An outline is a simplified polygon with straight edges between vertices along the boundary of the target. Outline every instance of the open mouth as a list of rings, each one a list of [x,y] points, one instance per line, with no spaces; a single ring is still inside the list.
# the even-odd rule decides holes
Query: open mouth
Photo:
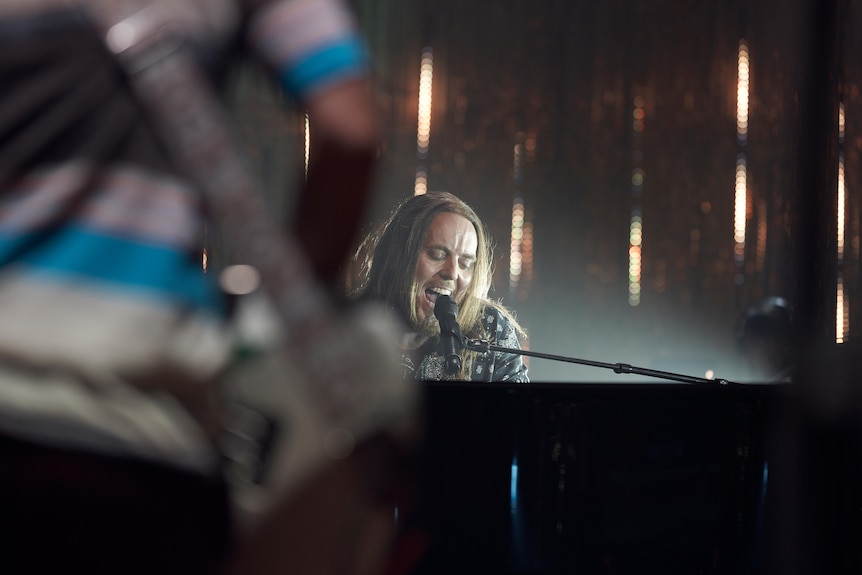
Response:
[[[451,289],[439,287],[431,287],[425,289],[425,297],[433,306],[436,302],[437,298],[442,295],[450,296],[451,297],[453,293]]]

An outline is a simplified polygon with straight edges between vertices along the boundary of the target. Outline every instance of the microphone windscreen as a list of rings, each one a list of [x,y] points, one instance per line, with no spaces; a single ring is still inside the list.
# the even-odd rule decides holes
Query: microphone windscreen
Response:
[[[445,295],[441,295],[436,298],[434,309],[434,314],[438,321],[442,321],[443,318],[454,319],[457,317],[458,307],[454,300],[449,296]]]

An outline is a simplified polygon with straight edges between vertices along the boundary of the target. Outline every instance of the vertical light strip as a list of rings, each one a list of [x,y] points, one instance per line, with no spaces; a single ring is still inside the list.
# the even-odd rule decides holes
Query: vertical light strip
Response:
[[[430,127],[431,121],[432,99],[433,67],[433,53],[431,47],[426,47],[423,51],[420,66],[420,72],[418,104],[417,147],[417,153],[419,157],[424,159],[427,155],[430,139]]]
[[[509,280],[510,294],[515,296],[521,279],[523,267],[522,248],[524,236],[524,201],[522,197],[516,196],[513,201],[511,228],[510,253]]]
[[[736,284],[741,285],[744,280],[745,246],[747,207],[747,158],[744,149],[747,143],[749,119],[750,61],[748,44],[745,39],[740,39],[738,51],[737,110],[737,142],[740,150],[737,155],[735,175],[734,218],[734,257],[738,270],[736,277]]]
[[[845,134],[845,112],[843,103],[839,103],[839,115],[838,119],[839,141],[837,196],[837,263],[838,267],[837,276],[836,311],[836,343],[843,343],[849,331],[849,303],[846,298],[844,289],[843,272],[845,251],[846,229],[845,215],[846,211],[845,166],[844,150]]]
[[[740,143],[743,144],[747,142],[749,112],[750,70],[750,61],[748,45],[746,39],[741,39],[739,44],[738,55],[738,72],[737,95],[737,136]]]
[[[522,250],[524,218],[524,201],[519,190],[522,179],[523,157],[523,147],[522,143],[516,143],[513,152],[513,178],[516,191],[513,201],[511,226],[509,279],[510,295],[516,297],[522,273]]]
[[[838,272],[836,295],[836,343],[844,343],[849,314],[849,306],[846,306],[844,285],[842,272]]]
[[[524,218],[523,239],[521,248],[522,258],[522,279],[524,299],[527,297],[527,291],[531,288],[533,279],[534,229],[531,214],[527,211],[525,205]],[[524,144],[525,158],[526,164],[533,164],[536,159],[537,146],[536,135],[532,132],[528,132]]]
[[[531,284],[533,277],[533,223],[527,217],[525,209],[525,219],[523,229],[523,237],[521,249],[522,267],[522,278],[527,286]]]
[[[643,232],[643,222],[641,204],[644,181],[644,172],[641,166],[642,154],[642,138],[645,127],[645,103],[642,97],[634,97],[633,118],[632,122],[634,149],[631,183],[632,204],[628,242],[629,246],[628,258],[629,278],[628,301],[630,306],[637,307],[641,302],[642,258]]]
[[[510,298],[523,300],[527,298],[532,279],[533,265],[533,227],[527,213],[523,190],[524,165],[535,160],[536,141],[534,136],[519,131],[513,151],[513,182],[515,190],[513,201],[511,226],[509,280]]]
[[[841,146],[839,149],[838,180],[837,184],[838,196],[837,201],[838,205],[837,214],[837,254],[839,263],[843,263],[845,247],[845,203],[846,199],[845,194],[845,165],[843,144],[844,142],[844,108],[843,103],[839,105],[839,143]]]
[[[414,187],[414,195],[424,195],[427,191],[427,174],[426,170],[424,166],[418,166],[416,173]]]
[[[745,154],[740,153],[737,157],[735,187],[734,214],[734,236],[735,248],[734,252],[736,263],[741,267],[744,262],[745,246],[746,218],[746,205],[747,175]]]
[[[640,301],[642,262],[642,245],[643,237],[642,216],[633,214],[631,218],[629,236],[629,305],[634,306],[639,305]]]
[[[515,454],[512,459],[510,470],[510,513],[514,515],[518,513],[519,502],[518,501],[518,485],[519,465],[517,455]]]
[[[304,127],[305,137],[304,144],[305,148],[304,153],[304,160],[305,176],[307,180],[310,155],[310,121],[308,113],[306,111],[304,121]]]
[[[422,52],[420,67],[418,104],[417,139],[417,156],[420,161],[424,161],[427,157],[430,141],[430,134],[432,103],[433,66],[433,53],[431,47],[425,47]],[[417,168],[414,189],[414,195],[421,195],[427,192],[427,169],[421,163]]]

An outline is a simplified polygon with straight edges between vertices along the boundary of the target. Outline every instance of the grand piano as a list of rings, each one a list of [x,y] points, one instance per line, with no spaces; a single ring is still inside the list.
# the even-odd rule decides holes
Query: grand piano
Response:
[[[416,575],[472,573],[519,574],[621,574],[625,573],[736,574],[765,573],[766,530],[781,531],[782,511],[770,513],[768,502],[774,479],[769,473],[773,447],[782,445],[777,421],[787,394],[785,386],[765,385],[702,386],[671,383],[599,384],[513,384],[425,383],[426,430],[421,472],[422,503],[407,521],[411,529],[423,533],[428,546],[415,570]],[[770,572],[781,569],[774,560]]]

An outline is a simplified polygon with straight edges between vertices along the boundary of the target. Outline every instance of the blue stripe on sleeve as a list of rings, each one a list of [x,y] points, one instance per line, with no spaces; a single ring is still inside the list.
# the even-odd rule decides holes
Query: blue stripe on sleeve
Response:
[[[14,262],[26,266],[31,274],[48,274],[56,280],[65,277],[73,281],[77,279],[97,282],[120,291],[189,305],[219,314],[223,313],[224,305],[211,279],[204,274],[198,262],[194,260],[192,254],[153,244],[146,244],[77,227],[66,227],[22,255]],[[24,239],[20,236],[12,238],[0,236],[0,259]]]
[[[280,77],[286,89],[301,98],[338,79],[362,75],[367,72],[368,60],[364,47],[358,38],[352,38],[341,43],[330,45],[320,50],[308,54],[295,66],[282,70]]]

